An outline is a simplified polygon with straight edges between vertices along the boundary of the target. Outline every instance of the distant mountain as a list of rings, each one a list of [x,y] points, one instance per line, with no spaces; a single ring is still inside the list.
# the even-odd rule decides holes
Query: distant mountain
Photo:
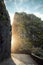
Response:
[[[32,46],[38,47],[38,46],[40,47],[40,46],[42,46],[43,44],[42,43],[43,43],[43,21],[42,22],[41,19],[32,14],[26,14],[25,12],[21,12],[21,13],[16,12],[14,16],[14,19],[13,19],[13,24],[12,24],[12,38],[13,38],[13,40],[15,39],[15,41],[12,44],[14,43],[14,49],[13,49],[15,51],[14,49],[16,49],[16,50],[19,49],[19,50],[30,50],[32,48]],[[41,41],[41,42],[40,41]],[[39,43],[40,42],[40,43]]]

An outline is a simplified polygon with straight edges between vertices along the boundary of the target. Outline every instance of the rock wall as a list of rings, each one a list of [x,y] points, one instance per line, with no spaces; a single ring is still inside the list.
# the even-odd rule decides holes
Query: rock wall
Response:
[[[28,43],[29,39],[27,36],[28,36],[27,33],[25,26],[25,23],[27,23],[28,25],[29,21],[27,14],[23,12],[22,13],[18,13],[16,12],[14,16],[14,18],[12,26],[12,46],[11,44],[12,48],[11,46],[12,50],[11,48],[12,52],[16,52],[17,51],[18,53],[19,49],[21,51],[23,49],[25,49],[29,47]],[[30,42],[29,44],[31,44]]]
[[[36,16],[33,14],[27,14],[24,12],[20,13],[16,12],[14,16],[14,18],[12,26],[12,52],[14,52],[18,51],[16,52],[21,51],[23,50],[23,53],[25,49],[27,52],[27,50],[31,50],[31,49],[33,45],[37,46],[41,45],[38,43],[41,39],[42,41],[43,33],[42,35],[43,31],[42,33],[43,25],[41,19]],[[41,43],[42,45],[43,41],[39,43]],[[39,37],[40,37],[40,38],[39,39]]]
[[[0,0],[0,62],[6,59],[7,58],[9,58],[11,53],[11,31],[10,18],[5,6],[4,1],[5,0]]]

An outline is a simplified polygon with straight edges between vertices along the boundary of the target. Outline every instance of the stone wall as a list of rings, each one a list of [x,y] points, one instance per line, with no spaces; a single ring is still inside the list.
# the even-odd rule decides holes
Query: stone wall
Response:
[[[9,58],[11,53],[11,31],[10,18],[5,6],[4,1],[5,0],[0,0],[0,62],[7,58]]]

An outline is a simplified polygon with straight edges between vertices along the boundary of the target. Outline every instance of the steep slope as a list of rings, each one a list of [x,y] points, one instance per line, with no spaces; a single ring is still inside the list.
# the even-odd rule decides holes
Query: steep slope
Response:
[[[11,27],[10,22],[10,18],[5,6],[4,1],[5,0],[0,0],[0,62],[4,60],[5,60],[5,59],[10,57],[11,49],[11,37],[10,33]]]
[[[42,29],[43,31],[43,26],[40,25],[43,25],[43,23],[40,18],[39,18],[32,14],[27,14],[23,12],[22,13],[18,13],[16,12],[14,16],[14,18],[12,26],[12,47],[13,51],[15,51],[20,50],[18,51],[27,50],[31,50],[31,49],[33,45],[37,47],[38,46],[39,46],[43,43],[42,39],[43,35],[42,33],[43,33]],[[40,36],[40,40],[39,38]],[[41,42],[39,41],[41,40]],[[40,42],[40,45],[39,43]]]

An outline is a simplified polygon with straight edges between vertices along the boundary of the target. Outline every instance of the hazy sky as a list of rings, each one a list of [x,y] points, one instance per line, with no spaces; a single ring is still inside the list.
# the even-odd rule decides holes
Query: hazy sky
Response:
[[[15,12],[23,12],[32,13],[39,17],[43,20],[43,0],[5,0],[5,3],[8,11],[10,15],[12,21],[13,16]]]

